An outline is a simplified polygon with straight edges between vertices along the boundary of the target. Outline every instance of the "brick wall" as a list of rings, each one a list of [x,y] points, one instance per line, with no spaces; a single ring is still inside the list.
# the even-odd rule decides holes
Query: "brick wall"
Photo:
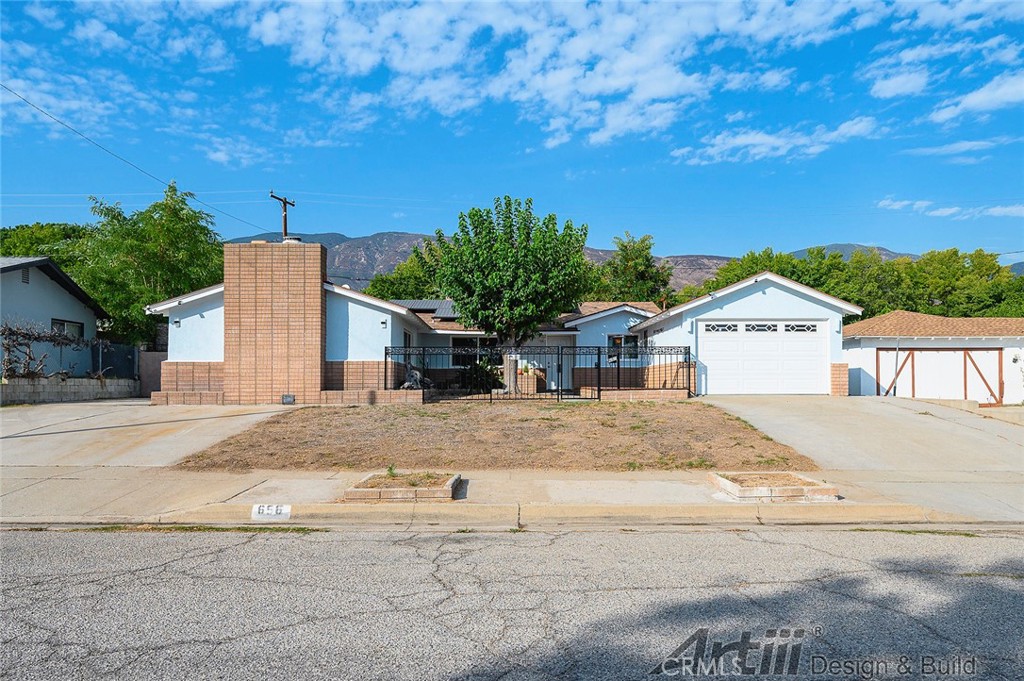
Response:
[[[621,389],[634,388],[644,388],[645,367],[600,367],[600,384],[603,389],[613,389],[618,385]],[[572,371],[573,381],[573,387],[577,388],[588,387],[596,387],[598,379],[598,369],[594,367],[574,367]]]
[[[405,382],[406,374],[405,364],[393,361],[327,361],[325,365],[324,378],[324,390],[336,391],[341,390],[355,390],[359,391],[380,389],[384,387],[385,375],[385,366],[387,370],[386,376],[389,389],[397,388]]]
[[[188,405],[224,405],[224,393],[217,391],[156,391],[149,396],[151,405],[167,406]]]
[[[830,394],[834,396],[849,396],[849,368],[847,363],[833,363],[831,366],[831,387]]]
[[[645,368],[644,387],[648,389],[676,390],[687,389],[696,392],[696,363],[667,362],[658,364],[653,364]]]
[[[369,390],[344,390],[322,391],[321,396],[321,403],[325,405],[364,405],[407,404],[423,404],[423,390],[383,390],[371,389]]]
[[[668,362],[644,367],[623,367],[619,369],[612,367],[601,367],[600,377],[602,390],[625,389],[664,389],[673,390],[686,389],[687,370],[689,374],[689,390],[696,390],[696,365],[679,362]],[[573,386],[577,388],[592,388],[597,386],[597,367],[575,367],[573,371]]]
[[[248,243],[244,244],[224,244],[224,315],[225,319],[224,376],[224,402],[230,404],[279,403],[283,394],[294,394],[297,403],[319,404],[324,385],[326,306],[323,285],[326,275],[326,251],[321,244],[286,243]]]
[[[165,392],[219,392],[224,390],[224,367],[222,362],[185,362],[165,361],[160,364],[160,381],[159,390]]]

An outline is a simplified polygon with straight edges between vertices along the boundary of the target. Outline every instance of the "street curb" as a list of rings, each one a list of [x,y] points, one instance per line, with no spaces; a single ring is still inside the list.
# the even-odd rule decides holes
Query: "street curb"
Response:
[[[520,521],[524,526],[553,524],[564,525],[606,523],[610,524],[659,525],[690,524],[697,525],[731,523],[760,524],[838,524],[974,522],[974,518],[935,511],[912,505],[898,504],[878,504],[836,505],[818,502],[805,504],[784,503],[760,504],[755,503],[628,506],[615,507],[607,505],[534,503],[521,506]]]
[[[351,527],[379,527],[391,529],[486,528],[598,527],[699,525],[813,525],[978,523],[978,519],[905,504],[762,504],[744,503],[722,504],[636,505],[531,503],[521,504],[488,504],[437,502],[378,502],[374,503],[330,503],[293,505],[288,519],[253,521],[250,505],[222,503],[157,516],[44,516],[0,519],[0,524],[7,526],[136,524],[274,526],[305,525]]]

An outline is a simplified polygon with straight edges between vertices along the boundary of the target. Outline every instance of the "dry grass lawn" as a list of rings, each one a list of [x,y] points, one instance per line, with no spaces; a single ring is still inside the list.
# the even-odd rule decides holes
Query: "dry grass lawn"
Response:
[[[814,462],[757,430],[748,423],[706,403],[691,400],[675,402],[556,402],[526,401],[491,403],[441,402],[432,405],[301,409],[275,416],[182,461],[180,467],[197,470],[303,469],[308,470],[341,469],[368,470],[390,466],[410,470],[467,470],[522,468],[619,471],[697,469],[742,470],[817,470]]]
[[[618,471],[696,469],[743,470],[817,470],[814,462],[720,409],[699,401],[666,403],[582,403],[551,402],[449,403],[359,407],[310,407],[279,414],[184,460],[179,466],[197,470],[300,469],[377,469],[392,465],[405,470],[464,470],[530,468]]]

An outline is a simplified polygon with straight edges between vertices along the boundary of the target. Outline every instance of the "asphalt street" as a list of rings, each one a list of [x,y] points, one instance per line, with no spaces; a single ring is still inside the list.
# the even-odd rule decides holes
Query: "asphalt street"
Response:
[[[1021,605],[1024,604],[1024,534],[1019,529],[978,531],[976,536],[849,529],[709,529],[641,532],[363,533],[336,531],[308,535],[194,532],[3,531],[0,673],[4,679],[655,679],[682,675],[681,666],[703,645],[710,660],[715,643],[738,644],[747,651],[743,663],[754,671],[795,669],[787,678],[1022,678]],[[737,644],[723,658],[727,671],[738,661]]]

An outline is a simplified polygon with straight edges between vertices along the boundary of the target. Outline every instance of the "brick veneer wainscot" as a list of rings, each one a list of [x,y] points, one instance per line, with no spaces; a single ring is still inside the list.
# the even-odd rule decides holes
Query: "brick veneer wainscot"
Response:
[[[830,376],[831,380],[831,385],[830,394],[834,396],[849,396],[849,365],[846,363],[832,363]]]

